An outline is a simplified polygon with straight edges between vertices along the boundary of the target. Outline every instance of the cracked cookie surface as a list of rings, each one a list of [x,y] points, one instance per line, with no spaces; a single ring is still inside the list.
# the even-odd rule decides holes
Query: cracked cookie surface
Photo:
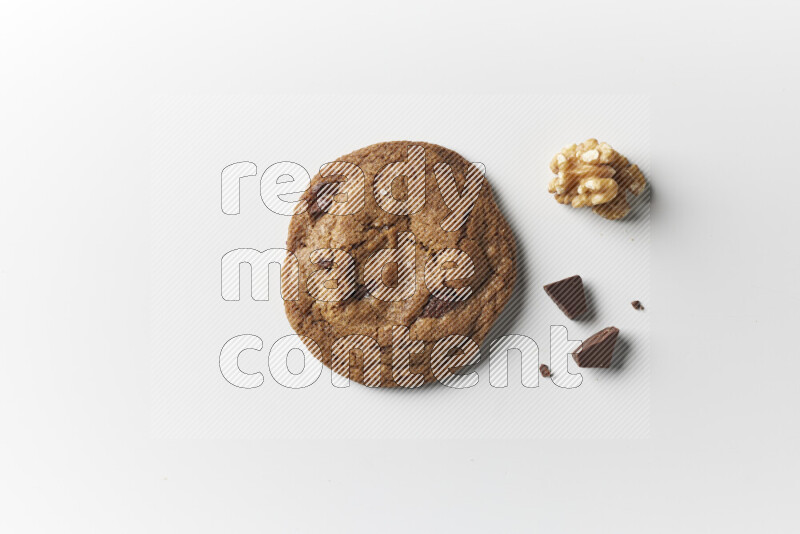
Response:
[[[298,259],[300,294],[298,301],[285,301],[287,316],[296,333],[314,340],[320,351],[311,350],[327,367],[332,367],[332,347],[336,340],[352,334],[362,334],[375,339],[380,347],[380,386],[385,387],[397,386],[393,376],[392,326],[408,327],[412,343],[419,340],[424,341],[424,350],[410,354],[410,373],[423,377],[419,384],[435,380],[430,361],[435,341],[453,334],[468,336],[479,346],[511,296],[516,275],[514,238],[493,197],[488,180],[484,180],[472,210],[462,225],[454,231],[444,231],[441,222],[453,212],[442,197],[435,171],[438,165],[449,164],[459,193],[463,192],[470,163],[455,152],[431,143],[399,141],[371,145],[335,160],[359,166],[364,176],[363,208],[354,213],[340,215],[329,209],[339,191],[341,177],[325,173],[317,174],[302,197],[308,209],[293,214],[286,247]],[[409,232],[414,235],[414,293],[404,300],[386,301],[369,294],[363,269],[371,256],[382,249],[398,248],[398,236]],[[377,204],[376,195],[388,194],[386,188],[376,187],[375,179],[387,165],[410,160],[410,147],[422,147],[424,151],[424,206],[410,215],[397,215],[384,210]],[[468,254],[474,266],[474,274],[462,280],[450,282],[451,287],[471,287],[471,295],[464,300],[455,302],[440,300],[432,295],[425,281],[425,265],[442,249],[458,249]],[[347,289],[345,300],[323,301],[312,298],[307,282],[314,272],[334,268],[331,258],[312,262],[312,253],[322,249],[341,249],[354,258],[355,284]],[[350,379],[364,384],[363,354],[356,350],[350,353]],[[408,197],[408,181],[400,175],[391,185],[391,193],[398,201]],[[397,283],[397,269],[387,268],[382,273],[383,282],[390,286]]]

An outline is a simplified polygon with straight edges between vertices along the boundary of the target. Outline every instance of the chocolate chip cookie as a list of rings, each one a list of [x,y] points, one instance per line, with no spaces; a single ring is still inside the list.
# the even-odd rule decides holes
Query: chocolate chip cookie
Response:
[[[291,221],[287,240],[288,258],[299,267],[299,300],[285,300],[286,315],[295,331],[303,337],[313,354],[336,372],[358,382],[380,387],[415,386],[441,378],[443,370],[458,370],[481,343],[511,296],[515,279],[515,242],[510,228],[496,204],[480,164],[472,164],[451,150],[430,143],[401,141],[369,145],[322,167],[299,202]],[[298,283],[291,269],[283,269],[282,283]]]

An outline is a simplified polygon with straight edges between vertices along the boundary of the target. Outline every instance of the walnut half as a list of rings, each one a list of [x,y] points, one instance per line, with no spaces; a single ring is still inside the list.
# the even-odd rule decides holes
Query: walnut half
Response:
[[[600,143],[595,139],[589,139],[583,143],[567,146],[552,159],[550,167],[555,176],[548,185],[548,191],[553,194],[557,202],[577,208],[591,205],[594,212],[608,219],[620,219],[626,216],[631,209],[627,199],[627,192],[638,195],[646,188],[646,180],[640,169],[635,165],[631,165],[627,159],[606,143]]]

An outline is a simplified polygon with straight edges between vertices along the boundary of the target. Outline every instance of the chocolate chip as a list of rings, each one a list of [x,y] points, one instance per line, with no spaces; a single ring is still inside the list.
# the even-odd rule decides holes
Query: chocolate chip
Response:
[[[369,297],[369,292],[366,285],[362,284],[357,284],[354,293],[349,298],[361,301],[359,300],[364,300],[368,295]]]
[[[323,269],[327,270],[332,268],[334,264],[335,263],[331,260],[324,260],[316,263]]]
[[[545,364],[541,364],[539,368],[541,375],[546,378],[551,376],[551,373],[549,367]]]
[[[572,354],[574,360],[579,367],[601,367],[606,368],[610,366],[619,331],[616,327],[608,327],[593,335],[582,343],[581,347],[576,352]]]
[[[394,288],[398,286],[399,281],[398,279],[399,275],[399,271],[397,263],[386,263],[381,273],[381,277],[383,282],[387,287]]]
[[[458,301],[449,301],[437,299],[431,295],[428,301],[423,308],[421,313],[420,318],[437,318],[441,317],[451,310],[457,305]]]
[[[336,194],[340,186],[340,182],[319,183],[312,187],[310,191],[310,205],[308,209],[308,214],[314,222],[325,213],[332,203],[332,199]],[[323,198],[319,198],[320,193],[324,193]]]
[[[630,303],[632,305],[634,309],[639,310],[643,310],[644,308],[640,301],[636,300]]]
[[[583,284],[580,276],[576,275],[571,277],[545,285],[544,290],[568,318],[575,319],[586,311],[587,307]]]

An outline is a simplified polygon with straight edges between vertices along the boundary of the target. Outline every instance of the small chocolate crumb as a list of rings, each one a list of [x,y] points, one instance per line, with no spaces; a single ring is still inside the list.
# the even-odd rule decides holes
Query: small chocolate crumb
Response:
[[[541,364],[539,368],[541,375],[546,378],[551,376],[551,373],[549,367],[545,364]]]
[[[640,301],[636,300],[630,303],[632,305],[634,309],[639,310],[643,310],[644,308]]]

